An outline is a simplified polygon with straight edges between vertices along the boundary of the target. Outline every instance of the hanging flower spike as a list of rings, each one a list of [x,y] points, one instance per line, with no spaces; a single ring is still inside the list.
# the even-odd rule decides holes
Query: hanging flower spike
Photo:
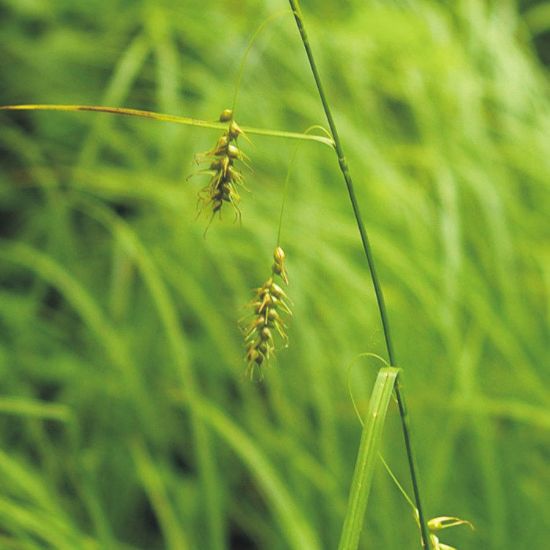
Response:
[[[284,315],[292,315],[288,302],[288,298],[285,292],[274,280],[277,275],[287,284],[288,280],[284,264],[285,254],[281,247],[276,247],[274,254],[274,262],[272,268],[272,274],[264,284],[255,291],[255,296],[250,305],[253,310],[252,314],[253,319],[244,330],[244,336],[246,348],[247,375],[253,380],[257,370],[261,379],[263,375],[261,367],[267,364],[269,360],[276,350],[274,338],[275,333],[282,339],[285,344],[289,341],[286,332],[287,327],[283,320]]]
[[[235,212],[236,220],[241,220],[241,215],[239,207],[240,196],[237,190],[237,185],[245,188],[243,175],[234,167],[237,161],[244,161],[246,157],[238,147],[237,140],[240,135],[244,135],[241,129],[233,119],[233,111],[226,108],[219,117],[219,122],[228,122],[228,128],[218,140],[213,149],[196,155],[195,159],[198,164],[209,163],[208,169],[199,171],[198,174],[207,174],[211,176],[210,182],[198,193],[198,205],[199,213],[206,209],[211,210],[211,217],[207,229],[217,212],[221,219],[221,212],[224,203],[230,203]]]

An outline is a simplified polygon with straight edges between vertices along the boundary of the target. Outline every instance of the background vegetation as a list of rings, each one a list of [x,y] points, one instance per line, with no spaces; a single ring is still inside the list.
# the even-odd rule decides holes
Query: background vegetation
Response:
[[[196,194],[203,182],[184,178],[194,171],[193,154],[211,148],[218,132],[98,114],[4,113],[0,117],[0,381],[0,547],[8,549],[79,548],[335,548],[341,527],[361,429],[347,391],[348,365],[362,351],[383,353],[383,336],[351,209],[332,153],[321,144],[302,144],[292,176],[282,242],[287,252],[294,317],[289,330],[290,344],[259,385],[243,380],[243,348],[237,323],[251,290],[269,275],[284,180],[295,142],[258,137],[243,147],[254,161],[242,203],[243,225],[233,224],[229,214],[203,238],[205,219],[195,220]],[[464,549],[544,548],[549,530],[548,290],[550,279],[547,213],[550,175],[550,98],[546,68],[550,3],[470,0],[444,1],[304,0],[303,6],[339,124],[380,269],[411,412],[425,502],[429,516],[455,515],[474,521],[476,532],[460,527],[443,539]],[[6,0],[0,1],[0,103],[72,103],[129,106],[212,120],[231,103],[237,67],[250,35],[265,18],[287,6],[283,0],[242,1]],[[299,131],[324,120],[292,17],[280,17],[259,39],[246,67],[236,119],[243,125]],[[383,469],[378,468],[363,539],[365,548],[418,548],[419,537],[410,510]],[[395,405],[384,431],[384,455],[407,488],[408,476]],[[362,358],[350,373],[359,408],[364,411],[378,364]]]

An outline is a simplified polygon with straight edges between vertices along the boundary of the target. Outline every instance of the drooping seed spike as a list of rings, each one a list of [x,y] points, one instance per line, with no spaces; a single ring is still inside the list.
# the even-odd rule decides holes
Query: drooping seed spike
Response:
[[[246,156],[237,145],[237,139],[239,135],[244,135],[237,123],[233,119],[233,113],[231,109],[224,109],[219,118],[220,122],[229,122],[228,129],[218,139],[215,145],[211,150],[195,155],[196,164],[209,163],[208,170],[202,170],[197,173],[208,173],[211,177],[209,182],[199,193],[198,208],[200,213],[204,210],[209,210],[213,213],[220,213],[220,219],[223,204],[231,204],[234,211],[236,221],[241,221],[241,212],[239,207],[240,197],[235,188],[239,185],[246,189],[244,178],[240,171],[235,167],[235,163],[240,162],[245,163]],[[209,223],[213,220],[211,215]]]
[[[262,367],[267,364],[271,356],[275,355],[276,347],[276,338],[283,343],[284,347],[288,347],[288,338],[283,317],[293,315],[287,302],[288,298],[285,292],[274,280],[273,274],[278,274],[272,269],[272,275],[259,287],[254,290],[255,297],[250,304],[253,311],[253,318],[244,331],[245,337],[246,354],[245,356],[248,367],[247,372],[252,376],[254,372],[262,372]],[[276,249],[274,255],[275,263],[281,264],[284,260],[284,251]]]

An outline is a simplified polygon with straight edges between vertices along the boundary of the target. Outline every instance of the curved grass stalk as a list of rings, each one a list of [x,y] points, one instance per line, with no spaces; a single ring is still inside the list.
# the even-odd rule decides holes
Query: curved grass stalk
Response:
[[[159,121],[219,130],[227,130],[227,123],[208,121],[186,117],[130,108],[102,106],[78,105],[36,104],[23,104],[21,105],[14,105],[0,106],[0,110],[19,111],[28,110],[51,111],[78,112],[95,112],[126,116],[140,117]],[[312,134],[307,134],[250,127],[242,127],[241,129],[245,134],[288,139],[293,139],[318,142],[328,146],[334,149],[334,141],[330,138],[324,136]]]
[[[280,247],[282,229],[283,217],[286,206],[288,195],[289,183],[292,169],[294,165],[299,149],[300,143],[295,148],[290,160],[287,171],[283,188],[283,197],[280,210],[278,226],[276,247]],[[324,127],[317,125],[312,125],[304,131],[304,135],[309,135],[315,128],[325,133],[330,139],[330,134]]]
[[[243,55],[239,67],[237,75],[231,111],[232,111],[234,115],[236,108],[245,66],[249,55],[255,42],[258,37],[269,24],[274,21],[285,15],[291,15],[291,12],[285,9],[272,15],[262,22],[251,37]]]
[[[377,273],[372,250],[356,197],[355,190],[342,145],[332,113],[320,76],[305,27],[303,18],[298,0],[289,0],[300,36],[309,62],[310,67],[334,142],[334,149],[337,155],[339,166],[347,188],[370,273],[381,319],[387,352],[390,364],[395,367],[396,361],[382,288]],[[420,528],[423,548],[427,550],[431,548],[429,532],[421,500],[415,458],[411,440],[411,431],[408,418],[408,413],[400,382],[400,377],[396,376],[394,388],[399,410],[415,500],[418,511]]]

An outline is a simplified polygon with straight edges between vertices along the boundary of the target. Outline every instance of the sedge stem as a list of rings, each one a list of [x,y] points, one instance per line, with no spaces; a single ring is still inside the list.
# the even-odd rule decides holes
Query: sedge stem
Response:
[[[215,122],[168,114],[159,113],[152,111],[121,107],[78,105],[34,104],[24,104],[22,105],[10,105],[0,106],[0,111],[53,111],[76,112],[95,112],[126,116],[145,118],[159,121],[219,130],[227,130],[227,122]],[[247,127],[246,126],[241,128],[244,134],[256,135],[277,138],[301,140],[318,142],[333,148],[334,144],[332,139],[324,135],[306,134],[276,130]]]
[[[334,142],[334,148],[337,155],[339,167],[346,184],[370,273],[380,315],[389,362],[392,366],[396,366],[396,361],[382,288],[377,273],[371,246],[359,207],[353,183],[343,148],[326,94],[317,67],[305,27],[298,0],[289,0],[314,79],[316,86]],[[431,548],[428,529],[420,495],[416,463],[411,438],[411,430],[405,401],[400,381],[400,375],[398,375],[395,382],[395,391],[401,422],[416,506],[418,510],[420,527],[423,547],[427,550]]]

